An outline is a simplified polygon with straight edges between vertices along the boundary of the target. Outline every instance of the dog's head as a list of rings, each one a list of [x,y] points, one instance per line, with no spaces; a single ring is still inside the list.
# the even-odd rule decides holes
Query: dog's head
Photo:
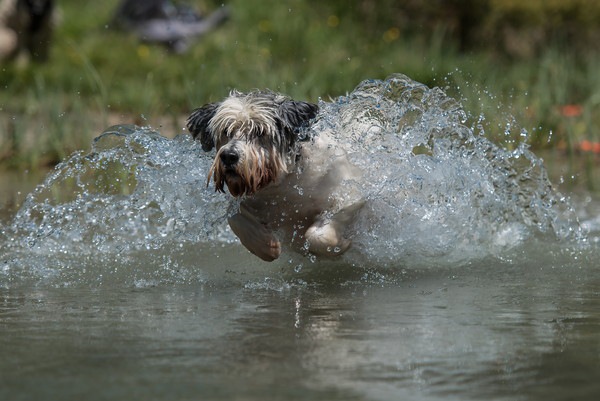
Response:
[[[290,166],[294,163],[297,150],[296,143],[303,139],[302,131],[317,114],[318,106],[311,103],[296,101],[279,94],[267,91],[256,91],[245,93],[234,91],[224,101],[206,105],[193,111],[187,121],[187,127],[193,137],[200,139],[203,150],[209,151],[216,146],[217,152],[208,176],[207,186],[212,176],[215,182],[215,190],[223,192],[225,183],[231,194],[236,197],[246,194],[252,194],[269,184],[275,182],[287,173]]]

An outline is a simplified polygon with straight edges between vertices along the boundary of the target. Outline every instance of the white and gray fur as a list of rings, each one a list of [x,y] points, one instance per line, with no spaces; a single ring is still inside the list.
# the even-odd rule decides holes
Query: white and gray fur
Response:
[[[310,123],[318,115],[318,106],[309,102],[296,101],[272,91],[254,91],[247,93],[233,92],[222,102],[208,104],[193,111],[187,121],[187,127],[193,137],[199,139],[205,152],[216,148],[216,155],[208,174],[207,185],[214,179],[216,191],[224,192],[225,185],[233,197],[242,197],[240,211],[228,220],[231,229],[249,251],[266,261],[276,260],[281,254],[281,237],[302,252],[334,257],[343,253],[350,247],[350,240],[345,237],[346,228],[364,202],[357,195],[344,193],[344,183],[359,176],[357,169],[350,164],[344,154],[336,151],[329,135],[308,135]]]

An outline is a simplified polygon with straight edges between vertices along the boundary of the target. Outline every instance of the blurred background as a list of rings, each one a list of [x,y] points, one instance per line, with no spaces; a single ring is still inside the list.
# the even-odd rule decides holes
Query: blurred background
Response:
[[[470,120],[466,123],[509,148],[526,139],[536,151],[550,150],[595,164],[600,153],[600,54],[600,2],[588,0],[327,0],[260,0],[120,1],[83,2],[79,0],[39,1],[24,1],[37,14],[19,34],[35,25],[39,33],[32,46],[16,49],[10,40],[11,18],[7,9],[22,0],[1,0],[0,22],[5,28],[0,74],[0,170],[40,169],[53,165],[76,149],[89,149],[90,141],[110,125],[121,123],[150,125],[169,138],[184,132],[185,118],[193,108],[221,99],[232,89],[269,88],[302,100],[328,100],[350,92],[363,79],[381,79],[398,71],[430,86],[439,86],[462,102]],[[34,48],[42,40],[43,48]],[[50,3],[51,11],[42,9]]]

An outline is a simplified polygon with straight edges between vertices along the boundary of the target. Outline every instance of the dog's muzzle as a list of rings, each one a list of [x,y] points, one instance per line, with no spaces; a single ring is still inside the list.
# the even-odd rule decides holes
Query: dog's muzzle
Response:
[[[218,150],[207,180],[207,186],[211,178],[215,181],[215,191],[224,192],[225,184],[234,197],[252,194],[277,179],[278,175],[287,173],[285,166],[276,164],[280,159],[277,152],[275,158],[269,150],[244,141],[233,140]]]
[[[248,192],[248,187],[240,173],[239,167],[241,156],[238,149],[234,146],[225,146],[219,151],[211,168],[207,182],[208,185],[212,176],[215,182],[215,190],[221,192],[225,192],[225,184],[234,197],[238,197]]]
[[[238,153],[235,149],[225,148],[222,152],[221,151],[219,156],[222,163],[226,170],[230,169],[234,169],[240,158],[239,154]]]
[[[232,148],[225,148],[220,152],[219,156],[223,169],[224,174],[223,179],[227,185],[229,191],[233,196],[237,197],[245,193],[247,189],[244,185],[242,178],[237,170],[237,165],[240,159],[240,156],[236,149]]]

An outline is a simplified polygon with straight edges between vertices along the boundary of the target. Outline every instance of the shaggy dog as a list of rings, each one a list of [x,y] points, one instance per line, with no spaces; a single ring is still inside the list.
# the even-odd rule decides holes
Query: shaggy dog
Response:
[[[301,252],[322,256],[336,256],[345,252],[352,242],[345,235],[349,224],[364,202],[359,195],[349,190],[348,182],[359,177],[359,171],[349,163],[344,152],[336,147],[331,135],[327,133],[314,134],[309,125],[318,113],[318,105],[291,99],[271,91],[256,91],[245,93],[234,91],[222,102],[208,104],[193,111],[187,121],[187,127],[193,137],[199,139],[205,152],[216,148],[216,154],[208,175],[207,187],[213,179],[216,191],[225,192],[225,185],[232,196],[241,199],[239,212],[228,219],[229,226],[248,250],[265,261],[273,261],[281,255],[281,239]]]

